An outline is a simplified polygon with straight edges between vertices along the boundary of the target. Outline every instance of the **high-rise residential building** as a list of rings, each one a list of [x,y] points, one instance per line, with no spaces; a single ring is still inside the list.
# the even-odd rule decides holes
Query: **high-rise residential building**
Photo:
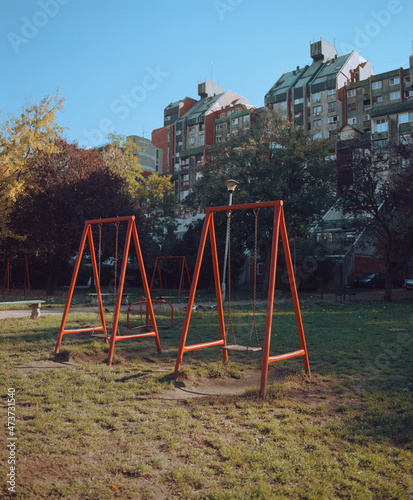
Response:
[[[165,108],[164,127],[152,131],[152,142],[157,146],[163,148],[164,165],[163,172],[173,174],[172,179],[174,183],[175,194],[180,201],[186,197],[197,176],[197,167],[204,161],[209,147],[214,146],[215,121],[217,112],[227,113],[229,109],[234,110],[238,107],[240,111],[252,106],[247,99],[229,90],[225,91],[220,85],[209,80],[198,84],[198,101],[188,98],[171,104]]]
[[[265,105],[277,111],[288,119],[312,132],[315,137],[337,139],[339,130],[345,122],[345,111],[343,107],[344,93],[344,87],[351,80],[357,81],[363,80],[373,75],[372,64],[355,51],[340,57],[334,46],[323,39],[310,45],[312,63],[301,68],[297,66],[295,70],[283,74],[265,96]]]

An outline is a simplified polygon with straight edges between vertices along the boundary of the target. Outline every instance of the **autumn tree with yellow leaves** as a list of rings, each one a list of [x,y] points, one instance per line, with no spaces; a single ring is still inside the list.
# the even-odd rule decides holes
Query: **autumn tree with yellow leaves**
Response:
[[[10,114],[7,119],[0,127],[0,180],[1,184],[0,195],[0,229],[3,237],[8,236],[13,236],[13,232],[8,224],[9,216],[14,204],[19,196],[24,196],[27,186],[40,190],[42,186],[38,185],[35,173],[30,167],[30,162],[37,153],[51,154],[57,152],[56,140],[60,137],[64,129],[56,123],[56,115],[59,111],[63,111],[63,103],[65,99],[57,91],[55,96],[46,95],[37,105],[27,102],[23,105],[21,113],[17,115]]]

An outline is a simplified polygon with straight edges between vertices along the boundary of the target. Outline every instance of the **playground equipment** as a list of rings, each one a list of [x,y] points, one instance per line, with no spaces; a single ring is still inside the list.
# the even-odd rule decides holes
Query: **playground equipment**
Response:
[[[74,269],[55,349],[55,354],[59,352],[63,335],[81,332],[91,332],[92,336],[104,338],[105,343],[110,343],[107,365],[112,365],[115,342],[123,340],[141,338],[154,337],[158,353],[161,353],[161,346],[148,284],[134,216],[118,217],[85,221],[84,229]],[[138,260],[140,273],[143,284],[146,300],[146,304],[151,324],[151,331],[143,333],[124,335],[119,334],[118,325],[127,265],[129,254],[130,242],[133,237]],[[68,314],[86,240],[88,240],[99,311],[97,322],[100,317],[100,325],[77,329],[65,329]],[[107,329],[102,298],[100,283],[101,249],[101,233],[103,224],[115,223],[116,231],[116,241],[114,293],[114,309],[110,336]],[[119,279],[119,283],[117,286],[117,262],[119,230],[119,225],[127,221],[127,227]],[[98,254],[99,262],[97,265],[92,231],[92,227],[97,225],[99,229],[99,249]],[[103,334],[95,334],[100,330]],[[149,326],[148,320],[145,326]]]
[[[26,258],[20,258],[15,257],[11,258],[8,258],[7,262],[4,282],[3,289],[3,296],[6,290],[8,296],[10,293],[10,288],[11,266],[11,261],[24,261],[24,267],[25,271],[24,276],[24,295],[26,295],[26,286],[30,296],[31,294],[29,272],[28,260],[26,256]]]
[[[233,212],[241,210],[251,210],[256,211],[262,208],[273,208],[274,212],[269,280],[268,288],[264,344],[263,349],[260,394],[265,396],[269,364],[294,357],[302,357],[305,371],[310,376],[310,368],[303,326],[299,304],[285,221],[282,201],[265,202],[205,208],[206,213],[189,297],[186,312],[174,373],[175,378],[178,376],[184,353],[199,349],[213,347],[221,347],[224,362],[228,361],[228,351],[231,347],[227,345],[227,340],[221,291],[214,221],[214,213],[226,212],[228,217],[232,216]],[[217,302],[217,308],[220,331],[220,339],[193,345],[186,345],[187,338],[199,275],[208,232],[210,236],[213,269]],[[270,349],[274,301],[276,270],[280,232],[284,249],[300,345],[300,349],[289,353],[270,356]],[[255,321],[255,301],[254,299],[253,322],[252,329],[256,328]],[[257,220],[258,211],[256,213],[255,220]]]
[[[156,258],[155,265],[152,276],[150,288],[151,291],[161,291],[161,295],[163,295],[163,286],[161,268],[161,261],[172,262],[175,264],[176,260],[181,263],[179,283],[178,290],[178,297],[180,297],[183,290],[184,278],[184,271],[186,271],[186,277],[190,288],[191,285],[191,281],[185,256],[157,256]],[[159,288],[153,288],[156,273],[157,273],[159,282]]]
[[[141,297],[141,300],[138,302],[132,303],[128,306],[127,313],[127,327],[131,330],[137,330],[142,328],[149,327],[149,311],[147,306],[146,308],[146,297]],[[138,305],[140,308],[140,318],[143,319],[143,307],[145,304],[145,324],[137,326],[131,326],[131,321],[130,317],[132,308]],[[158,329],[167,329],[171,327],[173,323],[173,306],[169,301],[163,300],[152,300],[152,304],[159,304],[166,307],[166,306],[170,307],[171,311],[171,316],[170,321],[168,325],[164,326],[157,325]]]

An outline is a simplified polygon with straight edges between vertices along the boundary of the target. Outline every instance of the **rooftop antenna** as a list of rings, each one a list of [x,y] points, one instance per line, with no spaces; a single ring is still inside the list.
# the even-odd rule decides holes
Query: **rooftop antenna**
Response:
[[[142,137],[145,138],[145,130],[143,126]]]

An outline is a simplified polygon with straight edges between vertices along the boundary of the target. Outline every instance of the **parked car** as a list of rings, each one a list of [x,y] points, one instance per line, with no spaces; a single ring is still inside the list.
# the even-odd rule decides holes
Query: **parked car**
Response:
[[[375,272],[370,273],[366,273],[362,275],[355,279],[354,283],[354,287],[359,288],[384,288],[385,284],[385,276],[381,273]]]
[[[404,287],[408,289],[413,289],[413,278],[409,278],[411,279],[406,279],[404,283]]]

